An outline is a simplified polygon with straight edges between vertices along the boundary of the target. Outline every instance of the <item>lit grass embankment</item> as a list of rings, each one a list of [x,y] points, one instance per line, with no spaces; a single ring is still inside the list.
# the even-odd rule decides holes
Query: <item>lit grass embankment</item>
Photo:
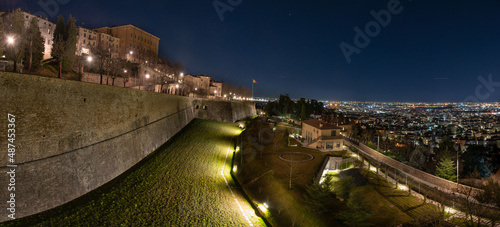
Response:
[[[226,165],[224,173],[230,184],[232,183],[229,172],[231,156],[224,162],[232,136],[238,133],[239,129],[233,124],[215,122],[195,119],[172,139],[132,168],[115,179],[93,191],[75,200],[54,209],[35,215],[4,224],[8,226],[46,225],[55,226],[206,226],[248,226],[249,224],[242,213],[252,214],[254,212],[245,200],[239,194],[235,194],[242,208],[240,209],[221,175],[222,166]],[[255,226],[259,226],[260,219],[253,215],[248,215]]]

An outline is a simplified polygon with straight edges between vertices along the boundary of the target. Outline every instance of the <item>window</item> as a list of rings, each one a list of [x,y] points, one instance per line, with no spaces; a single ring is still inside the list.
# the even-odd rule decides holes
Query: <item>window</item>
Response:
[[[133,37],[133,33],[131,33],[131,37]]]
[[[333,142],[326,142],[326,149],[333,149]]]
[[[86,34],[84,32],[84,38],[86,38]]]
[[[336,136],[336,131],[334,130],[331,131],[331,136]]]
[[[336,147],[339,148],[340,148],[340,142],[337,142]]]

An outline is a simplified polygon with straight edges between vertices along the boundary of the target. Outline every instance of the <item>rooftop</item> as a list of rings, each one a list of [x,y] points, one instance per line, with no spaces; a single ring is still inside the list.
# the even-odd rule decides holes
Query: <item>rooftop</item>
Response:
[[[303,123],[319,129],[343,129],[340,127],[338,127],[319,120],[317,119],[312,119],[310,120],[306,120],[301,122]]]

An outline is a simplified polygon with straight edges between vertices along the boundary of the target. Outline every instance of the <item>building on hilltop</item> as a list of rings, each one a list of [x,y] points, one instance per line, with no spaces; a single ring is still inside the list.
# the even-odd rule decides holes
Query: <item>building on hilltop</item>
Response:
[[[118,50],[120,58],[126,59],[132,62],[137,62],[142,63],[147,61],[150,59],[158,57],[159,43],[160,38],[157,37],[141,29],[130,24],[126,25],[117,26],[109,27],[102,27],[95,30],[101,33],[105,33],[117,38],[119,38],[120,42]]]
[[[90,29],[84,28],[80,26],[78,27],[77,28],[77,44],[76,55],[80,56],[83,54],[89,55],[90,53],[90,49],[97,44],[98,33],[97,32]]]
[[[76,55],[80,56],[83,55],[87,55],[91,54],[92,47],[96,47],[99,43],[103,48],[109,49],[112,58],[119,58],[119,47],[120,39],[112,36],[106,33],[103,33],[93,30],[78,26],[77,30],[77,46]]]
[[[98,37],[98,41],[101,46],[108,49],[111,55],[111,58],[119,58],[119,51],[120,39],[108,34],[104,33],[99,33]]]
[[[308,120],[302,121],[302,136],[307,144],[307,147],[326,151],[337,150],[343,150],[344,145],[343,140],[341,133],[342,128],[327,123],[317,119]]]
[[[192,97],[205,97],[209,95],[210,89],[210,85],[211,77],[210,77],[206,75],[186,75],[184,79],[185,88],[184,91],[185,95]]]
[[[209,97],[219,98],[222,97],[222,84],[224,83],[214,80],[210,80],[210,86]]]

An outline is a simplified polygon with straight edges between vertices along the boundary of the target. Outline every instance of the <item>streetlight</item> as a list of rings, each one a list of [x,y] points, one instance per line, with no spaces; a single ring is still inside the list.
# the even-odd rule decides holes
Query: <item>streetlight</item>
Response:
[[[87,59],[88,62],[92,62],[93,58],[90,56],[88,56]]]
[[[146,79],[149,79],[150,75],[148,74],[145,75]],[[143,80],[141,76],[141,85],[143,82]],[[140,85],[139,86],[139,90],[141,90]]]
[[[14,39],[13,37],[9,36],[7,39],[7,43],[11,45],[13,45],[15,40]]]
[[[128,70],[124,69],[124,73],[127,73],[127,71]]]

